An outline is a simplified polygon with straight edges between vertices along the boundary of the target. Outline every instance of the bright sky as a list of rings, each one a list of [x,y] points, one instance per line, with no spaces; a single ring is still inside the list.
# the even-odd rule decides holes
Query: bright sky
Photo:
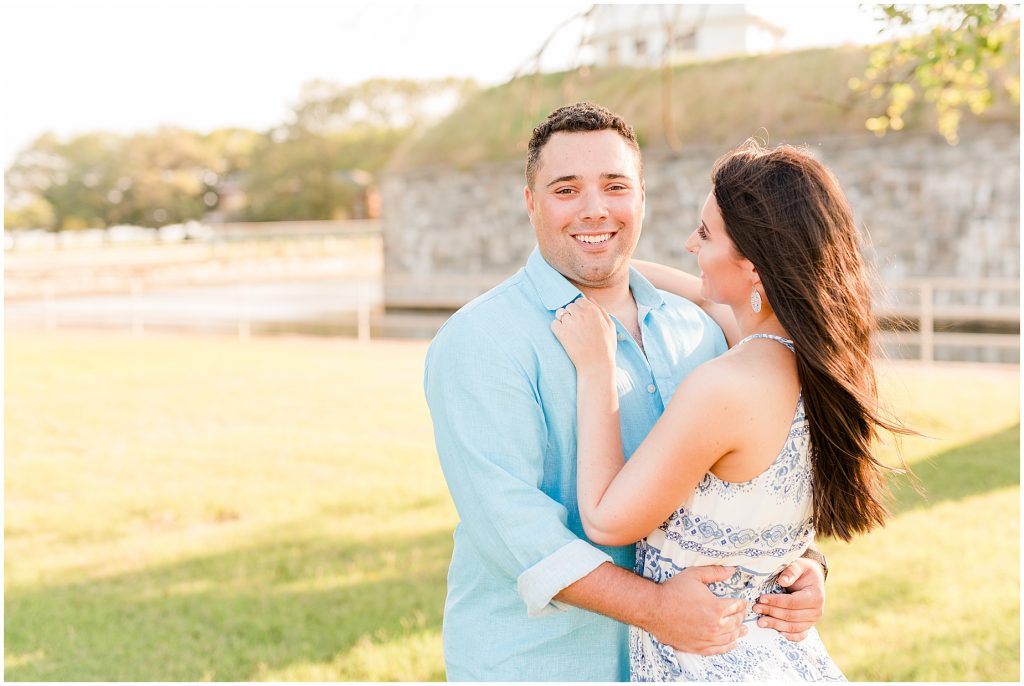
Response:
[[[20,149],[46,130],[65,136],[99,129],[125,133],[153,129],[164,123],[205,131],[228,125],[262,130],[285,121],[303,83],[318,78],[351,85],[375,76],[422,78],[468,75],[486,86],[507,80],[529,59],[556,27],[591,4],[578,2],[514,3],[356,2],[297,0],[121,0],[17,0],[4,4],[0,21],[0,57],[4,102],[0,161],[5,169]],[[869,11],[852,2],[818,3],[747,3],[751,10],[787,29],[784,48],[873,42],[876,30]],[[578,21],[561,32],[543,65],[549,69],[565,68],[574,54],[580,31]]]

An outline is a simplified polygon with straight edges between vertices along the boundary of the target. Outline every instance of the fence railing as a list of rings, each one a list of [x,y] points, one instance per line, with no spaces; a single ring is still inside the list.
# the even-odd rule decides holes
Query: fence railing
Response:
[[[431,337],[454,310],[501,281],[505,275],[411,277],[386,274],[382,289],[378,274],[342,279],[321,277],[324,291],[288,295],[288,305],[310,311],[309,320],[296,321],[290,313],[278,328],[260,308],[273,304],[272,312],[282,312],[283,303],[269,303],[258,279],[240,279],[231,285],[229,296],[219,295],[223,316],[216,322],[203,315],[190,323],[195,328],[235,328],[242,339],[265,330],[280,330],[291,325],[297,333],[314,326],[321,334],[354,335],[363,342],[378,337]],[[1019,361],[1020,337],[1019,281],[1011,279],[909,279],[887,283],[885,295],[878,298],[875,310],[882,327],[879,338],[883,346],[896,346],[899,357],[915,357],[926,362],[949,356],[948,350],[989,350],[980,358],[1001,361]],[[66,301],[52,283],[44,282],[42,299],[31,303],[7,303],[7,323],[42,323],[48,329],[91,324],[129,327],[137,335],[152,327],[189,327],[186,316],[173,317],[145,302],[154,285],[135,277],[120,307],[101,312],[63,307]],[[336,303],[328,318],[312,313],[311,303]],[[207,291],[201,297],[211,301],[212,292]],[[937,348],[948,352],[937,357]]]
[[[903,292],[909,294],[904,303],[887,302],[876,306],[876,315],[886,326],[880,335],[881,343],[918,346],[918,358],[924,361],[934,361],[936,347],[1020,349],[1020,322],[1019,281],[1012,279],[977,279],[933,278],[929,279],[903,279],[886,284],[888,293]],[[993,331],[951,331],[942,329],[967,328],[997,329]],[[990,300],[984,303],[964,304],[964,300]]]
[[[55,232],[43,230],[4,230],[4,251],[13,253],[137,246],[170,245],[189,243],[245,242],[273,240],[289,240],[328,237],[340,238],[382,235],[382,222],[377,219],[360,219],[356,220],[322,220],[204,223],[194,221],[155,228],[135,226],[119,226]]]
[[[880,297],[874,309],[883,329],[879,337],[882,344],[918,347],[917,359],[934,361],[936,348],[975,348],[1020,349],[1020,334],[1019,280],[1013,279],[931,278],[894,280],[886,284],[885,295]],[[453,311],[505,278],[505,274],[465,275],[442,275],[425,278],[391,274],[385,276],[384,301],[391,313],[377,313],[369,324],[401,329],[404,317],[410,327],[423,328],[431,322],[442,323],[445,317],[437,314],[422,314],[426,311]],[[950,328],[989,329],[984,331],[949,331]]]

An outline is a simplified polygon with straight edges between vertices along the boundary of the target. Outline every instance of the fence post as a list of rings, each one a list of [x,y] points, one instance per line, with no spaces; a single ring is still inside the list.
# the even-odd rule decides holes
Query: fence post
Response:
[[[244,341],[249,340],[251,335],[250,306],[251,299],[249,285],[247,281],[240,284],[240,300],[238,326],[238,337],[240,341]]]
[[[45,330],[54,332],[57,328],[57,320],[55,302],[55,287],[52,279],[47,279],[44,284],[44,312]]]
[[[360,283],[357,287],[357,336],[359,342],[365,344],[370,342],[370,303],[369,290],[365,283]]]
[[[933,285],[929,280],[920,284],[920,304],[921,308],[919,321],[920,343],[920,352],[921,360],[925,362],[932,362],[934,358],[934,290]]]
[[[131,309],[131,328],[133,336],[141,336],[144,332],[144,317],[142,313],[141,298],[142,287],[141,280],[138,276],[132,276],[130,283],[130,287],[132,304]]]

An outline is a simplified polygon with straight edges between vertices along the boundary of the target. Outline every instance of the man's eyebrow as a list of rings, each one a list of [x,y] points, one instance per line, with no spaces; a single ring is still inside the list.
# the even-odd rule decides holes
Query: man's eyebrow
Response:
[[[580,177],[576,175],[565,175],[557,178],[548,183],[545,187],[550,187],[557,184],[570,181],[578,181]],[[629,180],[632,178],[628,175],[623,173],[613,172],[601,174],[601,179],[613,180],[624,179]]]
[[[578,181],[579,177],[575,175],[565,175],[557,178],[548,183],[545,187],[550,187],[557,184],[569,181]]]

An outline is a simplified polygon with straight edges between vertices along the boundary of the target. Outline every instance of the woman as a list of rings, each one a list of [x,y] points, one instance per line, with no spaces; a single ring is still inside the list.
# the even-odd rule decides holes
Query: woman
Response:
[[[636,570],[660,583],[686,567],[708,563],[737,567],[730,581],[711,586],[716,595],[742,597],[753,603],[763,593],[780,592],[776,576],[808,547],[816,533],[846,539],[884,523],[884,468],[870,453],[878,428],[901,430],[879,415],[871,353],[873,322],[870,295],[852,213],[833,175],[807,154],[787,145],[768,150],[750,142],[717,160],[712,172],[713,189],[703,208],[700,224],[686,242],[701,268],[698,293],[697,278],[657,265],[637,265],[657,285],[703,303],[724,329],[732,349],[695,370],[677,390],[658,423],[624,466],[617,414],[618,394],[615,372],[616,333],[611,318],[595,304],[582,299],[572,303],[551,326],[577,368],[578,422],[578,500],[585,531],[596,544],[621,545],[639,540]],[[757,626],[756,604],[747,616],[748,634],[728,653],[709,657],[677,652],[639,629],[630,628],[631,673],[634,680],[844,680],[813,629],[803,642],[790,642],[775,630]]]

